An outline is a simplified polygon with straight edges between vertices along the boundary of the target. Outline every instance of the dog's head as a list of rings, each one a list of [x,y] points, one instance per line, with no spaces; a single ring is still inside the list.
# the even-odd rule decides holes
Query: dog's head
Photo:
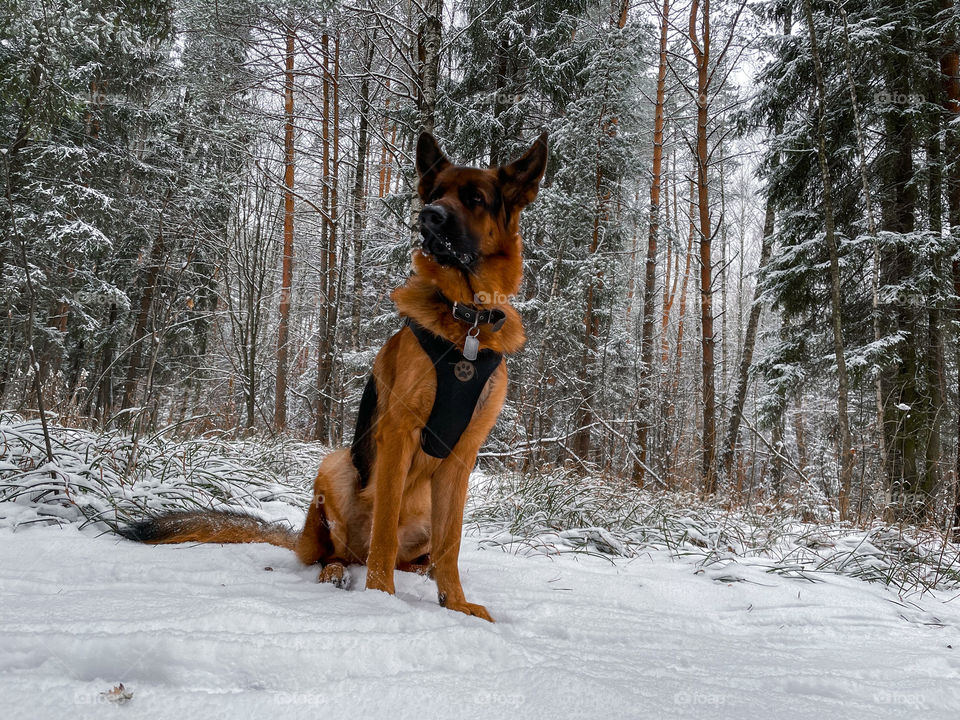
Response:
[[[456,166],[443,154],[432,135],[424,132],[419,138],[416,155],[416,166],[419,176],[418,192],[424,204],[420,215],[421,251],[429,261],[440,266],[477,274],[488,259],[519,252],[519,212],[536,197],[547,163],[546,133],[542,134],[522,157],[507,165],[486,169]]]

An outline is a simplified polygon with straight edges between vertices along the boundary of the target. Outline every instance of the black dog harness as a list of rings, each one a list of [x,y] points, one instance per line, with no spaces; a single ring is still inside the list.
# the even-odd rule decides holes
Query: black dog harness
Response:
[[[467,360],[453,343],[432,333],[408,318],[407,323],[433,364],[436,374],[437,388],[433,405],[426,425],[421,432],[421,447],[427,454],[437,458],[447,458],[468,426],[485,385],[492,374],[502,362],[502,355],[490,349],[480,350],[475,361]]]
[[[448,457],[469,424],[486,383],[502,361],[502,355],[490,349],[479,350],[475,360],[466,359],[458,347],[447,339],[437,336],[409,318],[404,322],[412,331],[435,368],[437,390],[429,418],[421,433],[421,447],[428,455],[441,459]],[[351,452],[352,460],[359,476],[359,485],[362,489],[368,484],[375,453],[373,432],[377,410],[377,390],[375,378],[371,374],[362,394]],[[475,327],[480,323],[490,324],[495,332],[502,327],[505,316],[500,309],[481,311],[447,301],[454,317]]]

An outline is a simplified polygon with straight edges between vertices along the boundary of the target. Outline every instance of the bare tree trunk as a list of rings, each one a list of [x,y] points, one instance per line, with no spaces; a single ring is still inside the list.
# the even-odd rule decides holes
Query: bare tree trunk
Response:
[[[758,327],[763,308],[760,299],[759,277],[772,255],[775,224],[775,210],[772,199],[768,196],[766,202],[763,235],[755,285],[737,373],[737,379],[723,451],[722,465],[727,478],[731,475],[745,404]],[[775,457],[774,463],[775,487],[779,496],[782,477],[782,462]],[[788,36],[791,32],[792,18],[788,10],[783,19],[783,33]],[[782,422],[773,424],[775,429],[779,426],[782,440]],[[777,134],[783,131],[779,123],[776,129]],[[742,237],[741,239],[741,268],[742,266]]]
[[[749,373],[752,363],[760,317],[762,313],[761,291],[758,280],[754,288],[753,298],[743,343],[743,349],[737,372],[737,380],[723,452],[723,464],[725,476],[730,477],[733,465],[740,426],[743,415],[749,379]],[[768,197],[766,203],[762,244],[757,272],[758,276],[769,261],[772,253],[775,213],[772,200]]]
[[[107,340],[102,349],[96,375],[98,379],[95,392],[96,402],[94,417],[98,417],[102,424],[106,422],[113,413],[114,393],[112,366],[114,362],[115,348],[115,338],[114,333],[119,314],[119,309],[116,303],[111,303],[108,317],[106,333]],[[88,404],[93,402],[94,393],[90,393]]]
[[[335,370],[336,366],[333,362],[333,348],[338,347],[337,339],[341,304],[344,293],[344,268],[347,258],[348,246],[345,238],[340,239],[340,211],[338,198],[339,184],[340,150],[340,39],[339,31],[334,37],[333,75],[332,79],[333,95],[333,140],[331,194],[331,250],[333,254],[330,265],[330,274],[328,282],[332,289],[333,300],[329,307],[328,319],[331,372],[327,382],[327,392],[325,396],[328,418],[332,431],[329,436],[331,444],[340,442],[343,423],[343,392],[337,393],[339,397],[337,419],[333,423],[333,395],[332,386],[336,381]]]
[[[661,335],[661,367],[666,368],[669,357],[670,342],[667,331],[669,326],[670,318],[678,287],[680,274],[679,272],[680,258],[678,251],[673,261],[673,282],[669,283],[670,271],[670,260],[672,252],[672,244],[668,244],[667,249],[668,255],[667,270],[665,274],[664,289],[662,304]],[[673,200],[674,220],[673,229],[675,237],[679,237],[678,217],[678,193],[676,183],[676,158],[674,150],[673,155],[673,171],[670,175],[673,188],[671,195]],[[669,227],[669,203],[667,221]]]
[[[431,133],[435,130],[435,114],[437,95],[442,25],[443,0],[426,0],[422,5],[423,15],[418,32],[417,44],[420,74],[420,83],[418,89],[418,111],[421,131]]]
[[[664,417],[665,428],[668,430],[675,413],[682,369],[683,347],[688,291],[692,265],[693,251],[693,243],[695,232],[694,210],[695,206],[695,186],[692,177],[689,184],[688,235],[683,276],[678,303],[678,319],[676,341],[676,355],[674,363],[674,370],[668,393],[668,401]],[[667,459],[667,467],[669,476],[669,469],[675,465],[679,456],[680,432],[678,428],[673,451]]]
[[[930,416],[928,424],[923,430],[925,450],[922,487],[931,489],[924,502],[925,515],[929,516],[934,507],[934,494],[940,486],[941,478],[940,468],[942,447],[940,435],[944,411],[945,375],[940,300],[935,300],[927,310],[926,383],[930,406]],[[941,237],[943,229],[943,165],[939,135],[939,116],[927,145],[929,224],[929,231]],[[944,259],[938,251],[931,259],[930,272],[938,281],[944,274]]]
[[[34,329],[36,310],[36,294],[34,289],[31,270],[26,251],[25,241],[14,224],[8,230],[18,246],[21,266],[24,273],[28,302],[25,332],[25,337],[33,380],[34,390],[38,414],[40,419],[47,462],[52,467],[54,460],[50,435],[46,417],[43,390],[43,380],[45,365],[36,352],[34,342]],[[8,164],[5,192],[6,199],[12,221],[14,215],[14,209],[11,185],[10,169]],[[54,470],[51,468],[51,476],[54,477]]]
[[[638,458],[633,465],[633,479],[636,486],[643,487],[647,461],[649,456],[648,444],[653,412],[653,394],[652,390],[654,349],[653,333],[656,289],[656,268],[660,215],[660,200],[664,130],[665,85],[667,66],[667,42],[669,22],[669,0],[664,0],[661,12],[660,47],[655,112],[652,178],[650,193],[649,226],[644,285],[640,380],[640,416],[637,432]]]
[[[135,394],[144,369],[143,362],[144,342],[147,332],[147,326],[160,273],[166,252],[165,233],[161,225],[150,253],[136,320],[130,342],[130,357],[124,387],[121,409],[128,410],[133,407]],[[131,419],[125,414],[121,420],[121,425],[128,426]]]
[[[691,274],[693,254],[693,243],[696,230],[694,217],[695,201],[695,184],[691,178],[689,190],[690,196],[688,238],[683,280],[682,279],[679,301],[679,312],[676,345],[676,370],[673,380],[673,393],[675,394],[679,386],[683,348],[683,343],[689,284]]]
[[[383,115],[383,121],[381,129],[381,143],[380,162],[378,178],[379,182],[378,188],[378,197],[382,199],[386,196],[389,191],[388,166],[390,160],[388,156],[388,149],[386,140],[390,130],[390,96],[391,80],[388,76],[384,84],[385,97]]]
[[[701,13],[700,0],[692,0],[689,23],[689,37],[697,70],[697,134],[696,151],[700,247],[701,333],[702,355],[703,419],[702,477],[704,493],[709,495],[716,491],[716,420],[715,353],[714,320],[713,316],[712,239],[708,181],[708,126],[710,70],[710,0],[703,0],[702,13],[702,37],[698,37],[697,20]]]
[[[724,142],[718,145],[719,158],[717,164],[717,178],[719,186],[720,213],[715,234],[718,230],[720,236],[719,261],[716,273],[712,279],[714,287],[719,283],[720,295],[720,366],[718,376],[718,391],[720,400],[717,404],[717,412],[716,425],[722,427],[725,419],[725,407],[728,382],[728,283],[727,276],[728,264],[726,208],[726,177],[724,155]],[[715,473],[719,472],[719,468],[715,468]]]
[[[592,393],[594,381],[594,364],[599,332],[599,320],[595,312],[595,291],[596,279],[591,277],[587,289],[584,317],[584,343],[582,361],[583,375],[582,379],[581,403],[577,416],[578,429],[573,442],[575,454],[583,461],[588,461],[593,439],[591,429],[594,422]],[[595,190],[596,206],[594,210],[593,228],[589,250],[589,257],[594,257],[599,247],[600,231],[606,212],[605,208],[608,197],[603,188],[603,175],[600,163],[600,152],[598,147],[595,163]]]
[[[625,327],[632,328],[632,322],[633,304],[635,296],[636,282],[636,268],[638,244],[638,227],[636,222],[631,222],[631,246],[627,284],[625,319]],[[635,203],[639,208],[639,189],[635,196]]]
[[[438,88],[442,29],[443,0],[426,0],[418,7],[422,14],[417,37],[418,82],[417,91],[417,106],[420,131],[433,134],[435,130],[437,92]],[[416,241],[419,214],[423,203],[415,191],[411,199],[408,225],[411,232],[411,241]],[[388,168],[386,182],[388,194],[390,183],[390,168]],[[395,147],[396,126],[394,126],[392,143]]]
[[[773,420],[771,432],[771,444],[775,451],[771,461],[770,478],[773,491],[777,498],[782,497],[784,474],[784,461],[785,407],[781,403]]]
[[[289,24],[286,29],[284,100],[285,133],[284,138],[284,197],[282,274],[277,349],[277,365],[274,422],[275,428],[280,431],[286,428],[286,408],[288,357],[289,321],[293,276],[294,234],[294,82],[295,29]]]
[[[321,211],[323,215],[321,270],[321,303],[318,327],[318,347],[316,387],[317,397],[314,436],[315,440],[328,441],[330,428],[330,382],[332,371],[332,353],[334,341],[336,272],[337,268],[337,227],[335,222],[336,206],[336,179],[338,119],[336,79],[330,69],[329,36],[325,31],[321,39],[323,70],[322,151],[323,185],[321,195]],[[331,124],[334,128],[331,138]]]
[[[804,419],[803,397],[802,393],[798,393],[796,399],[796,410],[793,415],[793,422],[796,441],[798,461],[798,466],[804,473],[810,465],[810,461],[808,449]]]
[[[360,322],[363,311],[363,267],[362,258],[364,238],[366,202],[365,194],[366,172],[366,158],[368,150],[368,132],[370,108],[370,85],[374,48],[374,38],[367,40],[364,56],[364,65],[359,94],[357,160],[354,182],[353,201],[353,296],[351,326],[351,345],[356,351],[360,344]]]
[[[853,460],[848,413],[848,399],[849,389],[842,330],[839,255],[834,222],[833,189],[825,144],[826,128],[825,120],[826,102],[823,74],[810,0],[804,0],[804,8],[810,35],[811,53],[817,87],[818,107],[818,158],[823,184],[823,206],[826,243],[830,260],[831,302],[834,353],[837,365],[838,385],[837,392],[838,424],[840,439],[840,488],[838,496],[838,505],[841,519],[846,520],[849,514],[849,503],[853,466]]]
[[[940,58],[940,66],[946,97],[945,107],[948,121],[955,124],[960,117],[960,54],[955,49],[951,49]],[[950,225],[949,231],[955,245],[960,243],[960,164],[954,161],[946,179],[948,221]],[[952,525],[960,530],[960,412],[957,413],[957,450],[954,469],[955,492]],[[956,326],[960,326],[960,260],[954,260],[952,265],[955,299],[954,321]],[[946,144],[947,154],[954,159],[960,158],[960,130],[952,126],[946,135]],[[958,373],[960,373],[960,342],[957,346]],[[951,2],[944,0],[944,9],[949,9]],[[958,387],[960,387],[960,375],[958,375]]]

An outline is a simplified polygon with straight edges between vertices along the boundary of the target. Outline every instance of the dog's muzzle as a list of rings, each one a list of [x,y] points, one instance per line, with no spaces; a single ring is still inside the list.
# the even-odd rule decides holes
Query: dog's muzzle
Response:
[[[463,228],[461,223],[449,209],[441,205],[432,204],[424,206],[420,214],[420,227],[423,251],[434,258],[440,265],[457,266],[468,269],[475,263],[479,255]]]

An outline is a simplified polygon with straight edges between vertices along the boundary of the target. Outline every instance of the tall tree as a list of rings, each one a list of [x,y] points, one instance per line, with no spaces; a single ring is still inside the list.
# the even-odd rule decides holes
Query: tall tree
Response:
[[[849,385],[846,364],[843,333],[839,255],[834,216],[833,188],[825,142],[826,131],[825,114],[826,97],[823,68],[820,58],[816,31],[810,0],[804,0],[804,11],[809,31],[810,49],[817,89],[817,152],[823,187],[823,204],[825,237],[830,263],[830,275],[833,340],[838,382],[837,391],[837,404],[841,459],[839,506],[841,519],[847,520],[853,467],[853,459],[849,425]]]
[[[367,156],[369,152],[369,136],[371,105],[370,98],[371,74],[375,45],[375,33],[373,37],[364,36],[363,62],[358,104],[357,156],[354,176],[352,218],[353,246],[353,300],[351,320],[351,346],[355,349],[359,349],[361,319],[363,312],[363,253],[367,203],[366,199],[367,187]]]
[[[616,201],[610,187],[616,176],[609,166],[609,149],[618,132],[619,109],[613,101],[618,90],[611,87],[613,81],[610,68],[600,68],[600,111],[595,136],[592,175],[593,181],[592,226],[588,256],[592,260],[598,255],[610,217],[611,210],[616,210]],[[591,277],[587,278],[584,318],[584,342],[582,356],[584,375],[581,384],[581,400],[576,421],[578,426],[573,445],[575,454],[583,461],[589,461],[592,449],[593,426],[595,422],[594,393],[597,383],[598,357],[600,353],[601,329],[600,291],[604,281],[602,264],[596,263]],[[617,31],[622,31],[627,21],[626,0],[620,0],[610,4],[608,18],[609,30],[607,35],[613,45],[619,43]]]
[[[722,451],[722,464],[725,476],[731,477],[740,427],[742,422],[750,374],[763,305],[762,300],[762,286],[758,281],[755,285],[737,371],[736,381],[726,435]],[[757,274],[758,278],[762,275],[773,252],[776,209],[772,193],[768,191],[765,203],[763,231]],[[788,7],[782,11],[783,36],[791,33],[792,15]],[[778,122],[774,133],[778,135],[782,132],[782,123]],[[773,162],[777,164],[776,155]]]
[[[439,78],[440,56],[442,34],[443,0],[426,0],[423,4],[417,38],[417,51],[419,63],[419,77],[417,101],[420,130],[424,132],[433,133],[435,129],[436,117],[437,94]]]
[[[692,0],[689,18],[689,39],[696,66],[696,101],[697,113],[695,146],[699,244],[700,284],[700,312],[703,408],[702,424],[703,436],[701,469],[704,494],[712,494],[716,488],[716,434],[715,337],[713,323],[713,276],[711,210],[710,206],[708,177],[709,161],[708,137],[709,131],[709,96],[712,76],[710,63],[711,57],[710,0]]]
[[[652,178],[650,192],[649,227],[644,280],[642,337],[641,341],[640,418],[637,431],[638,456],[634,464],[633,479],[638,486],[643,487],[647,461],[649,456],[648,449],[649,436],[652,423],[652,389],[654,354],[654,342],[653,335],[656,291],[656,270],[660,221],[660,199],[665,117],[664,113],[670,1],[664,0],[660,15],[660,38],[654,126]]]
[[[277,365],[274,416],[274,427],[282,431],[287,425],[287,388],[290,312],[293,283],[294,262],[295,158],[295,112],[294,98],[296,30],[291,18],[285,26],[284,114],[283,235],[282,271],[280,295],[276,358]]]
[[[954,248],[960,248],[960,124],[960,49],[957,44],[960,33],[957,28],[956,3],[949,0],[941,0],[941,11],[949,15],[953,11],[954,26],[946,33],[944,45],[940,59],[940,77],[943,87],[943,101],[947,128],[945,146],[951,161],[946,168],[946,186],[948,231]],[[957,411],[957,444],[954,471],[954,502],[952,522],[955,533],[960,530],[960,411]],[[952,276],[954,297],[954,324],[960,333],[960,259],[955,256],[952,265]],[[957,344],[957,388],[960,389],[960,343]]]

